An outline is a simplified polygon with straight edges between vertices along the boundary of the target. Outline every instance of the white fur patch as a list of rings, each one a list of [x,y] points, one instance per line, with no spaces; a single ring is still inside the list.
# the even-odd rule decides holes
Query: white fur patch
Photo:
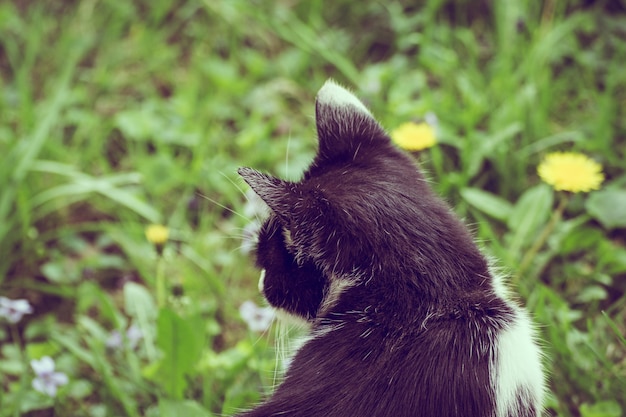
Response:
[[[536,339],[535,332],[527,315],[522,311],[518,309],[516,321],[499,335],[497,349],[497,362],[494,375],[495,381],[498,416],[517,415],[515,409],[518,404],[517,398],[521,391],[525,391],[537,406],[536,415],[540,415],[540,409],[544,392],[544,379],[541,364],[541,355],[540,350],[535,341]]]
[[[500,297],[504,299],[515,312],[515,321],[511,324],[498,335],[496,355],[496,362],[492,368],[492,379],[496,392],[497,416],[519,415],[514,409],[518,406],[517,397],[521,391],[525,391],[537,405],[536,416],[541,415],[541,410],[545,389],[545,382],[541,362],[541,352],[537,342],[537,336],[527,312],[511,300],[510,292],[502,276],[492,269],[493,283],[494,292]]]
[[[345,278],[340,279],[334,276],[330,280],[330,285],[328,290],[321,304],[318,312],[318,316],[323,314],[327,312],[338,302],[339,298],[344,291],[349,288],[354,286],[357,282],[356,278],[351,279]]]
[[[338,84],[334,80],[329,79],[318,92],[317,97],[317,102],[321,104],[339,108],[351,107],[364,114],[373,117],[369,110],[367,108],[356,96],[346,89]]]
[[[260,293],[263,294],[264,286],[264,282],[266,271],[265,269],[262,269],[259,279],[258,284],[258,288]]]
[[[277,318],[283,324],[295,327],[299,329],[303,329],[310,330],[312,324],[305,319],[282,308],[273,307]]]

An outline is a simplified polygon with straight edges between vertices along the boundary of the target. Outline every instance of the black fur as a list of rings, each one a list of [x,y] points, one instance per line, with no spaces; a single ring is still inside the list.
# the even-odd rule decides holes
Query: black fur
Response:
[[[395,147],[376,120],[359,107],[317,101],[316,111],[319,151],[300,182],[287,182],[244,167],[238,172],[273,211],[260,231],[256,265],[265,270],[264,294],[270,304],[311,322],[311,337],[294,357],[283,382],[270,399],[242,416],[342,417],[353,416],[489,417],[497,415],[494,383],[491,371],[497,359],[496,336],[514,320],[515,309],[495,293],[488,265],[467,230],[441,199],[435,196],[412,159]],[[511,415],[534,416],[535,404],[526,405],[526,396],[519,396],[520,408],[528,411]]]

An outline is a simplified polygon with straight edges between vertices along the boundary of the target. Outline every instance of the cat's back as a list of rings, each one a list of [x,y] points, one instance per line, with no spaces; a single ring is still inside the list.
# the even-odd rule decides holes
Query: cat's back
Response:
[[[524,397],[532,396],[540,381],[532,380],[542,375],[526,375],[518,372],[518,367],[534,367],[534,363],[517,363],[529,358],[528,350],[534,348],[531,334],[514,336],[515,346],[510,346],[510,332],[527,331],[528,321],[514,305],[495,295],[486,297],[479,294],[453,303],[399,306],[393,302],[356,306],[345,306],[339,301],[334,309],[318,319],[311,338],[297,354],[286,377],[289,383],[279,387],[267,409],[256,416],[269,415],[288,406],[293,410],[285,415],[342,417],[347,416],[436,416],[440,417],[465,416],[537,416],[539,411],[532,408],[533,401],[521,401]],[[538,353],[530,353],[530,361],[538,360]],[[507,344],[507,352],[502,352],[501,343]]]

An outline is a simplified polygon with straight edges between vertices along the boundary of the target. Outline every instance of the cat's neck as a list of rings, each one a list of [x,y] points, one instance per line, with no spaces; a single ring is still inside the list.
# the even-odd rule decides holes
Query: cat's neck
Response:
[[[507,312],[509,307],[505,300],[496,294],[491,276],[477,279],[475,287],[466,291],[455,289],[444,289],[440,286],[437,291],[425,292],[423,282],[419,286],[411,281],[386,281],[382,275],[378,280],[361,281],[343,287],[343,291],[334,294],[332,302],[326,302],[319,311],[315,323],[318,328],[335,328],[351,323],[362,323],[366,321],[394,327],[419,327],[424,321],[434,318],[469,319],[481,316],[491,316],[495,312]]]

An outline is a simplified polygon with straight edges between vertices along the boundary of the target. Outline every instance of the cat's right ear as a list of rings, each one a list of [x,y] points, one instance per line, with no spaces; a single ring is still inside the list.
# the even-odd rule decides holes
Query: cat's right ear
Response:
[[[297,198],[297,193],[294,184],[259,172],[251,168],[243,167],[238,169],[239,174],[252,189],[270,208],[277,215],[284,220],[289,220],[293,207]]]
[[[330,159],[347,155],[356,155],[364,142],[371,143],[376,141],[389,142],[389,138],[382,127],[367,108],[353,93],[329,79],[318,92],[316,100],[316,123],[319,143],[318,156],[323,159]]]

